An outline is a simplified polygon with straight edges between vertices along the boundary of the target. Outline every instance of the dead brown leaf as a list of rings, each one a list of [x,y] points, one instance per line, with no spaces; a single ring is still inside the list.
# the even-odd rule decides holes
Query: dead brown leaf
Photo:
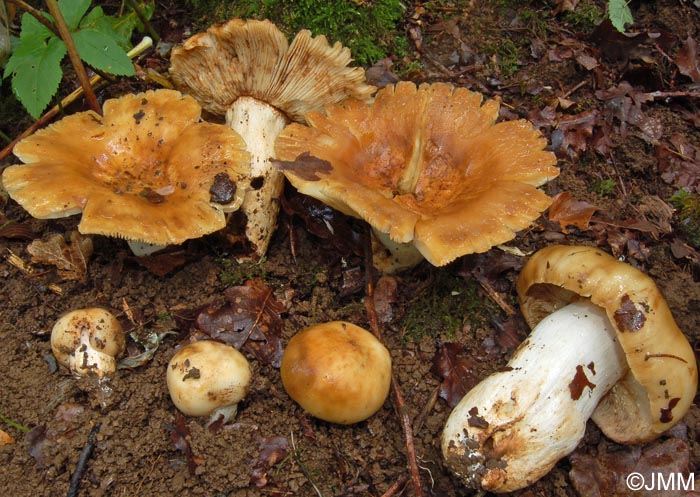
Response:
[[[9,445],[11,445],[15,443],[15,442],[14,438],[4,431],[0,429],[0,446]]]
[[[270,469],[283,460],[289,455],[289,442],[285,437],[277,436],[273,436],[260,439],[260,452],[251,475],[251,481],[259,488],[268,485],[268,473]]]
[[[382,276],[376,283],[373,296],[375,310],[379,321],[383,323],[390,323],[394,318],[392,305],[396,302],[398,285],[396,279],[391,276]]]
[[[690,77],[694,83],[700,83],[700,53],[697,41],[693,38],[689,36],[676,56],[675,62],[681,74]]]
[[[431,372],[443,379],[440,388],[439,395],[447,402],[450,407],[455,407],[464,395],[479,382],[473,371],[473,358],[466,354],[463,344],[451,342],[447,342],[440,345],[432,361]]]
[[[563,233],[568,233],[567,227],[571,226],[575,226],[580,229],[588,229],[592,215],[600,208],[583,201],[576,200],[569,192],[562,192],[555,196],[552,204],[549,209],[549,220],[553,222],[558,222]]]
[[[333,169],[332,164],[328,161],[319,158],[312,155],[308,152],[304,152],[298,156],[292,161],[272,160],[271,162],[281,171],[291,171],[301,178],[307,181],[318,181],[320,178],[319,174],[327,174]]]
[[[287,310],[274,296],[271,289],[260,279],[251,279],[242,286],[230,287],[224,291],[227,302],[221,305],[211,304],[200,312],[196,319],[197,328],[212,338],[230,344],[238,349],[245,348],[255,355],[257,359],[266,364],[279,367],[283,350],[281,342],[281,334],[283,327],[282,315]]]
[[[85,281],[87,277],[87,263],[93,251],[92,238],[82,236],[79,232],[73,230],[70,234],[70,244],[66,242],[63,235],[56,234],[51,236],[46,240],[36,240],[27,247],[28,252],[32,255],[32,262],[37,263],[56,266],[58,275],[63,279]]]
[[[683,439],[671,438],[663,441],[658,441],[646,446],[605,447],[596,454],[588,454],[581,451],[574,452],[569,458],[572,467],[569,474],[573,485],[581,497],[626,497],[630,495],[630,489],[627,485],[627,476],[637,472],[641,477],[638,482],[644,481],[648,484],[633,493],[637,497],[676,497],[683,494],[677,490],[677,486],[664,490],[662,486],[653,484],[653,478],[663,475],[668,478],[683,474],[692,479],[693,474],[687,475],[691,448]]]
[[[170,432],[172,441],[176,449],[182,453],[185,457],[190,475],[194,475],[198,466],[204,463],[204,459],[195,455],[190,444],[190,433],[185,416],[180,412],[176,410],[175,417],[175,421],[173,425],[166,425],[166,429]]]

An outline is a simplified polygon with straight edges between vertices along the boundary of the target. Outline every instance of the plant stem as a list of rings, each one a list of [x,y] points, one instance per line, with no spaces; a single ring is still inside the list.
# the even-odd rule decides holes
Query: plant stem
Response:
[[[14,428],[25,433],[29,432],[30,430],[29,428],[25,426],[15,422],[6,417],[0,413],[0,421],[2,421],[13,428]]]
[[[60,36],[58,31],[55,25],[50,22],[43,14],[42,12],[36,9],[22,0],[8,0],[8,2],[27,12],[35,18],[39,22],[57,36]]]
[[[60,101],[58,105],[49,110],[4,148],[0,152],[0,161],[5,159],[11,153],[14,146],[20,141],[33,133],[38,129],[45,125],[61,111],[65,107],[69,105],[82,95],[83,90],[80,86],[70,94]],[[148,37],[144,37],[142,41],[126,54],[131,58],[136,57],[152,46],[152,39]],[[98,75],[90,79],[91,86],[95,86],[100,83],[102,78]]]
[[[71,34],[56,0],[46,0],[46,3],[52,16],[53,16],[61,38],[65,43],[70,60],[73,66],[86,98],[90,106],[97,114],[102,115],[102,110],[91,85],[90,80],[78,52]]]
[[[160,37],[148,20],[142,10],[139,4],[134,0],[125,0],[129,5],[137,16],[147,31],[150,36],[154,41],[154,43],[158,43],[160,41]]]

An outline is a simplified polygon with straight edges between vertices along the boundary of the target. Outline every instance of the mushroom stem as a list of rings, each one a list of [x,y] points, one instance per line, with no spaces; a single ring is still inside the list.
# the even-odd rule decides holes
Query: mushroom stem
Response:
[[[496,492],[509,492],[529,485],[547,473],[559,459],[570,453],[583,437],[587,421],[601,398],[627,373],[627,362],[604,310],[585,299],[558,310],[541,321],[518,349],[505,368],[482,381],[463,398],[450,415],[443,432],[442,449],[448,467],[469,487]]]
[[[401,243],[393,241],[388,235],[372,227],[373,243],[373,263],[375,267],[383,273],[390,274],[415,266],[425,259],[419,251],[413,243]]]
[[[284,176],[270,163],[270,158],[275,156],[274,146],[276,138],[288,122],[286,115],[271,105],[251,97],[239,97],[226,112],[226,123],[242,137],[251,156],[251,190],[247,192],[241,208],[247,217],[246,235],[253,245],[258,256],[264,255],[275,227],[279,208],[278,199],[284,185]]]
[[[68,366],[70,370],[80,375],[85,375],[91,372],[95,372],[101,377],[115,372],[117,368],[117,362],[115,357],[107,353],[98,350],[95,345],[100,346],[99,339],[97,344],[92,343],[97,340],[91,336],[95,333],[91,328],[85,327],[81,332],[79,344],[75,352],[68,360]]]

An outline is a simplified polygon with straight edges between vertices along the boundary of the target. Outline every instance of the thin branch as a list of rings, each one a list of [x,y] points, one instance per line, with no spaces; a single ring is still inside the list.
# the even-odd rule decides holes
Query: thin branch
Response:
[[[33,133],[38,129],[44,126],[60,112],[63,108],[68,106],[76,100],[82,95],[83,91],[82,87],[79,87],[66,97],[62,99],[60,103],[49,110],[10,143],[0,151],[0,161],[6,158],[12,151],[15,145],[20,141]],[[153,43],[151,37],[144,37],[144,39],[127,54],[130,58],[136,57],[152,46]],[[90,82],[93,87],[97,86],[102,80],[101,76],[97,75],[92,77]]]
[[[102,110],[91,85],[90,80],[78,52],[71,34],[56,0],[46,0],[46,3],[52,16],[53,16],[61,38],[66,46],[68,54],[89,105],[97,114],[102,115]]]
[[[22,0],[8,0],[8,2],[27,12],[35,18],[39,22],[56,35],[60,37],[60,35],[55,25],[49,20],[44,16],[42,12],[36,9]]]
[[[100,424],[96,424],[89,433],[87,441],[81,452],[75,471],[71,477],[69,488],[67,495],[67,497],[73,497],[77,496],[81,481],[87,467],[87,464],[91,457],[96,444],[96,438],[100,428]]]
[[[416,458],[413,432],[410,417],[398,382],[392,370],[391,385],[395,407],[400,419],[404,435],[407,452],[407,458],[411,476],[412,485],[415,497],[423,497],[423,492],[418,465]],[[374,268],[373,263],[370,231],[367,226],[364,248],[364,256],[366,268],[366,295],[365,304],[370,325],[373,334],[383,343],[384,341],[374,305],[374,285],[373,280]]]

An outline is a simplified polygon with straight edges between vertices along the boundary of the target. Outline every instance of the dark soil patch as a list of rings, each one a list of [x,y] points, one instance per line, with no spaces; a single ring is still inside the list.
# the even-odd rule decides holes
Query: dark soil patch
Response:
[[[222,299],[224,289],[260,276],[286,308],[283,343],[301,328],[327,320],[346,320],[368,328],[363,258],[353,253],[339,254],[336,244],[309,234],[300,216],[282,216],[267,258],[262,263],[238,262],[220,234],[185,244],[185,264],[164,276],[155,276],[135,260],[122,240],[94,237],[95,249],[86,283],[62,281],[51,267],[38,266],[28,275],[10,262],[11,253],[28,263],[27,240],[0,236],[0,365],[0,415],[32,430],[28,434],[0,420],[0,428],[15,438],[16,443],[0,447],[0,494],[17,497],[67,495],[70,479],[93,427],[99,425],[94,451],[80,485],[78,496],[351,496],[381,496],[397,482],[401,490],[391,495],[411,495],[404,439],[399,418],[391,400],[369,421],[342,428],[308,417],[283,391],[278,369],[251,358],[255,382],[233,425],[214,433],[206,429],[202,419],[181,418],[169,398],[165,382],[166,363],[189,333],[189,311]],[[686,91],[690,84],[665,55],[675,56],[688,36],[699,39],[700,11],[689,2],[642,2],[635,12],[635,29],[642,34],[662,30],[673,39],[663,52],[652,40],[627,48],[628,62],[606,60],[605,50],[565,16],[535,2],[507,7],[508,2],[465,2],[412,3],[405,27],[420,35],[420,49],[411,55],[422,64],[405,76],[416,81],[450,81],[504,101],[502,116],[534,118],[560,97],[573,102],[570,107],[553,106],[556,116],[536,122],[553,143],[559,157],[562,175],[545,187],[549,194],[566,192],[600,209],[583,228],[564,229],[543,216],[534,227],[510,244],[527,253],[552,243],[597,245],[649,273],[666,295],[677,322],[695,348],[700,342],[700,268],[698,255],[678,229],[677,214],[666,219],[645,208],[653,197],[665,202],[681,185],[665,182],[660,175],[659,147],[671,147],[670,136],[698,146],[700,133],[688,116],[700,113],[697,98],[661,98],[643,103],[644,120],[663,123],[663,133],[650,140],[641,124],[625,124],[595,92],[620,85],[634,64],[661,74],[662,87],[639,91]],[[439,438],[450,408],[437,394],[440,380],[430,368],[442,342],[461,342],[475,378],[481,379],[502,367],[528,331],[521,319],[504,328],[505,315],[473,277],[477,268],[497,267],[504,255],[497,247],[486,254],[468,256],[440,269],[425,264],[396,276],[398,294],[391,301],[391,317],[382,327],[414,429],[415,450],[426,495],[449,497],[470,494],[443,467]],[[97,305],[113,309],[134,333],[173,331],[145,366],[121,371],[109,379],[75,378],[53,362],[48,336],[55,320],[69,310]],[[517,496],[579,496],[569,472],[574,462],[566,457],[547,475]],[[35,238],[74,230],[78,220],[33,221],[15,202],[3,197],[0,206],[5,217],[33,227]],[[680,438],[690,449],[689,472],[700,472],[700,407],[697,401],[671,437]],[[514,282],[522,260],[489,277],[490,284],[511,306],[515,304]],[[585,455],[629,450],[606,441],[592,422],[577,452]],[[594,111],[601,114],[589,133],[567,135],[566,119]],[[278,436],[287,440],[287,456],[267,462],[260,456]],[[435,315],[436,308],[413,308],[428,297],[457,304],[441,306],[450,316]],[[507,68],[498,46],[509,41],[517,52]],[[575,58],[583,53],[598,60],[598,69],[587,70]],[[410,323],[440,322],[435,331],[416,330]],[[629,220],[647,218],[653,228],[640,229]],[[104,97],[120,93],[111,85]],[[141,82],[122,85],[130,91]],[[184,28],[190,21],[171,21]]]

